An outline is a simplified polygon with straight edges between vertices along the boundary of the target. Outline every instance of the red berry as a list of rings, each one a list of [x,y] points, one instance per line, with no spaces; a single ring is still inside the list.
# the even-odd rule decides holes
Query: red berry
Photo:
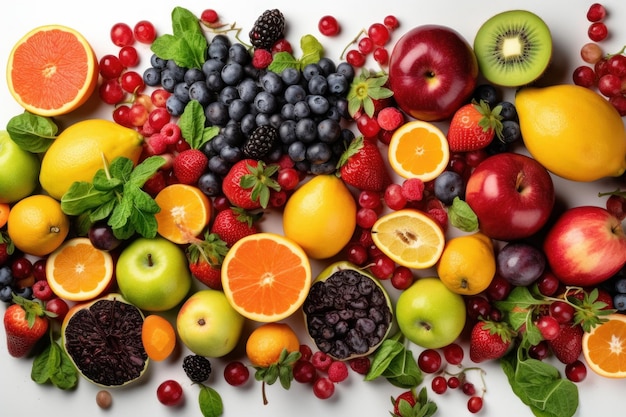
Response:
[[[227,364],[224,369],[224,375],[225,381],[229,384],[233,386],[239,386],[244,384],[249,378],[249,369],[242,362],[238,361],[234,361]]]
[[[267,50],[258,48],[260,49],[255,49],[253,56],[252,64],[255,68],[260,69],[264,69],[268,67],[271,63],[273,59],[272,53]]]
[[[330,366],[333,360],[330,356],[325,353],[320,351],[316,351],[311,358],[311,362],[316,369],[326,372]]]
[[[606,10],[604,6],[602,4],[598,3],[593,3],[589,8],[587,12],[587,19],[591,22],[598,22],[602,20],[606,17]]]
[[[309,346],[305,344],[301,344],[299,348],[299,351],[301,355],[300,359],[308,361],[310,361],[311,358],[313,353],[311,348]]]
[[[340,30],[340,26],[336,18],[329,15],[327,15],[322,17],[319,21],[318,25],[318,29],[320,33],[326,36],[335,36],[339,34]]]
[[[99,63],[99,71],[104,79],[113,79],[117,78],[123,73],[124,67],[120,61],[119,57],[111,54],[108,54],[101,57]]]
[[[399,27],[399,23],[398,19],[394,16],[393,15],[389,15],[384,18],[383,22],[386,27],[391,31],[396,29]]]
[[[313,386],[313,390],[314,394],[317,398],[323,399],[327,399],[331,397],[334,393],[335,387],[334,383],[327,377],[323,377],[316,380]]]
[[[417,178],[410,178],[404,180],[401,185],[401,190],[402,194],[407,201],[421,201],[425,187],[424,183],[421,179]]]
[[[367,357],[360,357],[350,360],[349,365],[350,363],[350,368],[355,372],[359,374],[364,375],[368,373],[371,365],[370,359]]]
[[[363,54],[363,55],[367,55],[373,51],[374,49],[374,44],[370,37],[362,37],[357,44],[359,52]]]
[[[370,272],[380,280],[390,279],[392,276],[396,266],[394,261],[385,254],[381,253],[373,257],[372,262],[369,268]]]
[[[542,316],[537,320],[536,325],[540,332],[542,336],[545,340],[553,340],[559,335],[560,331],[560,325],[558,321],[554,317],[550,316]]]
[[[389,131],[393,131],[399,127],[404,123],[404,114],[397,108],[392,106],[390,107],[386,107],[380,110],[377,115],[377,120],[380,128]]]
[[[476,392],[476,389],[473,383],[469,382],[464,382],[461,387],[464,394],[470,396],[474,396]]]
[[[384,198],[385,204],[392,210],[398,210],[402,209],[407,205],[407,201],[402,192],[402,188],[400,184],[393,183],[388,186],[385,191]]]
[[[167,406],[175,406],[181,403],[183,399],[183,391],[181,385],[177,381],[173,380],[166,380],[159,385],[157,389],[157,397],[159,401],[163,404]]]
[[[366,228],[370,228],[374,225],[378,218],[378,216],[375,210],[368,208],[358,208],[356,215],[356,222],[359,227]]]
[[[368,36],[371,38],[375,45],[384,46],[389,41],[390,37],[389,30],[384,24],[380,23],[373,23],[368,29]]]
[[[349,243],[346,248],[346,252],[347,260],[352,263],[356,265],[361,266],[365,264],[368,259],[368,253],[366,248],[362,245],[358,243]]]
[[[468,401],[467,405],[468,409],[471,413],[477,413],[482,409],[483,405],[483,401],[482,397],[474,396],[472,396]]]
[[[342,361],[334,361],[328,369],[328,377],[331,382],[338,383],[344,381],[348,376],[348,369],[346,364]]]
[[[455,376],[451,376],[448,380],[447,383],[449,388],[454,389],[458,388],[460,385],[460,380],[459,378]]]
[[[63,322],[63,321],[69,310],[69,306],[68,306],[67,302],[60,298],[52,298],[46,302],[45,307],[46,311],[55,314],[54,319],[59,322]]]
[[[435,377],[434,377],[431,382],[431,387],[434,393],[438,394],[442,394],[445,393],[448,387],[447,382],[444,376],[439,375]]]
[[[156,30],[153,24],[149,21],[145,20],[140,20],[134,27],[133,32],[136,40],[142,43],[149,44],[153,42],[156,38]]]
[[[585,364],[581,360],[577,360],[573,362],[566,365],[565,370],[565,374],[568,379],[573,382],[579,382],[583,381],[586,377],[587,373],[587,369]]]
[[[594,86],[596,82],[596,74],[594,70],[590,67],[585,65],[583,65],[576,68],[573,73],[572,77],[574,84],[588,88]]]
[[[120,62],[123,66],[128,68],[137,66],[139,62],[139,55],[135,47],[129,45],[121,48],[118,54]]]
[[[280,38],[272,47],[272,52],[278,53],[279,52],[284,52],[293,53],[293,49],[291,43],[285,38]]]
[[[438,371],[441,367],[442,363],[442,359],[440,354],[437,350],[433,349],[425,349],[419,354],[417,362],[418,365],[421,370],[426,373],[434,373]]]
[[[388,64],[389,58],[389,54],[386,48],[382,47],[378,47],[374,50],[373,54],[374,60],[379,64],[383,66]]]
[[[14,259],[11,265],[11,272],[15,280],[20,280],[28,278],[31,275],[33,266],[31,261],[27,258],[23,257],[19,257]]]
[[[102,101],[108,104],[112,105],[116,104],[120,102],[124,99],[125,93],[117,79],[108,79],[101,84],[99,88],[99,95]]]
[[[403,266],[397,266],[395,269],[391,278],[391,283],[393,287],[399,290],[403,290],[409,288],[412,284],[414,280],[413,274],[410,268]]]
[[[294,380],[301,383],[311,383],[315,381],[317,376],[317,370],[309,360],[300,359],[295,362],[293,366],[293,372]]]
[[[210,24],[216,23],[219,19],[218,13],[213,9],[206,9],[204,10],[203,10],[200,17],[201,21]]]
[[[363,67],[365,63],[365,55],[364,55],[360,52],[358,50],[352,49],[347,52],[346,57],[346,61],[351,65],[358,68]]]
[[[38,299],[42,301],[47,301],[53,298],[54,294],[47,281],[45,280],[37,280],[32,286],[33,296]]]
[[[599,42],[607,38],[608,34],[608,29],[606,25],[602,22],[594,22],[589,26],[588,31],[588,35],[591,40],[595,42]]]
[[[455,343],[451,343],[443,348],[444,357],[449,364],[454,365],[460,365],[464,357],[464,353],[463,349],[460,344]]]
[[[124,23],[117,23],[111,28],[110,35],[111,39],[113,43],[117,46],[121,47],[134,44],[134,37],[133,31],[130,26]]]

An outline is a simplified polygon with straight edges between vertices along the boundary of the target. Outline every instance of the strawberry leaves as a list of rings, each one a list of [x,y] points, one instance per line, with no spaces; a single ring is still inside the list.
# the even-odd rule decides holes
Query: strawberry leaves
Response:
[[[259,161],[256,167],[248,165],[248,169],[249,173],[244,175],[240,179],[240,185],[242,189],[251,189],[251,197],[252,201],[258,201],[263,208],[266,208],[269,202],[271,190],[280,191],[280,186],[276,180],[272,178],[279,168],[279,166],[274,164],[267,165],[263,162]]]
[[[348,101],[348,112],[353,117],[362,109],[369,117],[373,117],[375,111],[374,100],[379,100],[388,98],[393,96],[393,92],[389,88],[383,87],[387,84],[388,78],[387,74],[380,73],[371,73],[368,69],[363,69],[359,75],[355,77],[352,83],[347,97]]]
[[[277,362],[265,367],[255,367],[255,379],[262,382],[262,392],[264,405],[268,404],[265,388],[266,384],[271,385],[278,381],[284,389],[289,389],[293,378],[293,366],[300,358],[302,354],[298,351],[290,352],[286,349],[283,349]]]

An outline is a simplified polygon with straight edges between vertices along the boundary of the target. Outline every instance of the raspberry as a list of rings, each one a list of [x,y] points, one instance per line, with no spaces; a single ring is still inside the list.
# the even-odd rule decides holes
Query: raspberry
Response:
[[[348,369],[345,363],[341,361],[333,361],[330,365],[328,369],[328,377],[332,382],[337,383],[344,381],[348,376]]]
[[[333,361],[331,357],[325,353],[320,351],[316,351],[311,358],[311,362],[315,368],[321,371],[327,371],[332,363]]]
[[[180,128],[176,122],[168,122],[161,128],[160,133],[165,137],[165,141],[167,145],[171,145],[176,144],[181,137],[181,132]]]
[[[37,280],[32,286],[33,296],[38,299],[42,301],[47,301],[53,298],[54,295],[47,281],[45,280]]]
[[[367,357],[357,357],[359,358],[352,359],[349,363],[351,369],[355,372],[362,375],[366,375],[369,371],[371,364],[370,359]]]
[[[377,116],[378,123],[381,128],[387,131],[392,131],[398,128],[404,121],[404,117],[402,113],[397,108],[393,107],[386,107],[381,109]]]
[[[444,231],[447,229],[448,223],[448,215],[446,210],[442,208],[432,208],[427,211],[428,216],[435,220]]]
[[[425,187],[423,181],[418,178],[411,178],[403,181],[401,185],[401,190],[402,194],[407,201],[421,201],[423,196],[423,192]]]
[[[151,136],[147,140],[149,151],[152,155],[160,155],[166,152],[167,148],[166,137],[160,133],[156,133]]]
[[[268,67],[271,63],[273,59],[272,53],[270,51],[263,49],[255,49],[252,62],[253,67],[259,69],[264,69]]]

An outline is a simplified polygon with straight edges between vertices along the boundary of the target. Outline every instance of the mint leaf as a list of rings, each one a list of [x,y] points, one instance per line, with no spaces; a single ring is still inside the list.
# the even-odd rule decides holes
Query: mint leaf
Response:
[[[282,51],[284,52],[279,52],[274,55],[273,59],[268,68],[271,71],[278,73],[280,73],[287,68],[291,68],[300,69],[300,62],[293,55],[288,52]]]
[[[205,60],[205,53],[208,46],[208,42],[200,26],[198,18],[190,11],[182,7],[175,7],[172,12],[172,21],[173,35],[165,34],[157,37],[151,46],[151,50],[158,56],[163,59],[175,61],[177,65],[186,68],[201,68]]]
[[[215,126],[206,127],[206,117],[202,105],[196,100],[191,100],[186,105],[182,115],[180,117],[178,123],[181,130],[181,134],[192,149],[199,149],[207,142],[219,133],[219,127]]]
[[[324,49],[321,43],[312,35],[309,34],[302,37],[300,43],[301,48],[303,53],[300,62],[300,68],[304,68],[307,64],[317,63],[321,59],[323,55]]]
[[[479,225],[477,216],[476,215],[468,204],[457,196],[453,200],[452,205],[449,206],[448,210],[448,214],[450,222],[454,227],[466,232],[472,232],[477,230]]]
[[[58,127],[51,118],[36,115],[29,112],[25,112],[10,119],[6,127],[7,132],[11,138],[21,149],[34,153],[43,153],[48,149],[56,138],[58,133]]]
[[[199,393],[199,406],[203,416],[206,417],[217,417],[223,415],[223,403],[219,393],[212,388],[207,386],[203,385]]]
[[[138,187],[142,187],[148,179],[149,179],[164,165],[165,161],[164,157],[158,156],[152,156],[145,159],[132,170],[129,174],[128,181]]]
[[[365,381],[371,381],[381,376],[382,376],[396,356],[403,354],[405,349],[402,343],[392,338],[385,340],[376,350],[369,370],[365,377]]]
[[[71,216],[79,215],[94,209],[110,201],[114,196],[112,192],[106,192],[96,189],[93,184],[83,181],[78,182],[74,182],[65,194],[61,197],[61,208],[64,213]]]

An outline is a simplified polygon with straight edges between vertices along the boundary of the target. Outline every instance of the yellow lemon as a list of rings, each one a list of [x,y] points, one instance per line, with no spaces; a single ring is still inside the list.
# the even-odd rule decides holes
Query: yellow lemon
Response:
[[[437,272],[442,282],[453,292],[464,295],[472,295],[480,293],[488,287],[496,273],[496,262],[492,240],[480,232],[475,234],[455,237],[447,241],[437,266]]]
[[[604,177],[621,175],[626,169],[626,133],[623,122],[617,111],[608,101],[592,90],[574,85],[556,85],[543,88],[524,88],[518,92],[515,101],[519,117],[522,136],[526,147],[531,155],[551,172],[564,178],[575,181],[594,181]]]
[[[97,170],[103,168],[105,163],[109,163],[117,157],[122,156],[130,159],[136,164],[141,153],[143,138],[137,131],[107,120],[89,119],[73,124],[60,133],[46,152],[42,160],[39,179],[42,187],[50,195],[59,201],[75,180],[91,182]]]
[[[62,210],[58,201],[47,195],[32,195],[21,200],[14,205],[9,213],[7,224],[7,229],[9,236],[17,248],[25,253],[36,256],[46,256],[61,246],[69,231],[70,223],[68,216]]]
[[[284,235],[297,243],[302,247],[309,257],[316,259],[325,259],[335,255],[350,241],[356,226],[356,202],[350,191],[343,181],[334,175],[317,175],[297,189],[291,196],[285,206],[283,216],[283,225]]]

